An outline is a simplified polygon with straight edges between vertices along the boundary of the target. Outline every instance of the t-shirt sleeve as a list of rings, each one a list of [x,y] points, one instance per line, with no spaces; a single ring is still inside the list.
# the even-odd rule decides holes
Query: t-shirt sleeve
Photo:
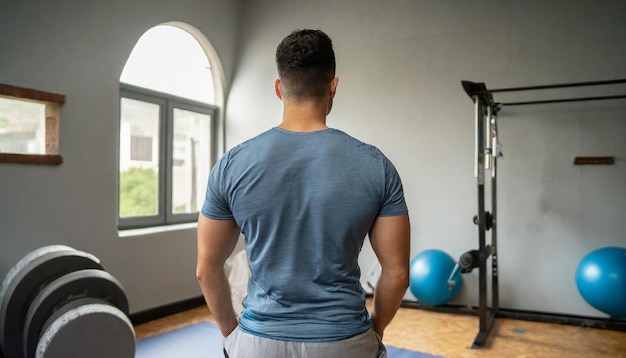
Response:
[[[220,220],[230,220],[234,218],[230,207],[224,181],[224,173],[228,160],[228,156],[225,156],[218,161],[209,174],[205,198],[201,211],[202,215],[208,218]]]
[[[385,169],[385,183],[384,194],[381,208],[378,215],[381,216],[393,216],[402,215],[408,212],[408,209],[405,200],[402,183],[399,175],[396,169],[388,158],[384,157]]]

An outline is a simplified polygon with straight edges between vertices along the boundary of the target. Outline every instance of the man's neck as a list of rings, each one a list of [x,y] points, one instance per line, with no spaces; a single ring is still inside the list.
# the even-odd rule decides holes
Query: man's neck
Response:
[[[283,121],[278,127],[282,129],[294,132],[310,132],[323,130],[329,128],[326,124],[327,106],[324,102],[315,102],[309,101],[311,102],[290,103],[288,102],[284,104]]]

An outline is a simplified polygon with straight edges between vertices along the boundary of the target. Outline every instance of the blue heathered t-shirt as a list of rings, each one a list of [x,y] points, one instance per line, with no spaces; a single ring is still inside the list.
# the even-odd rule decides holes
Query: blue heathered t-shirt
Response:
[[[245,332],[262,337],[290,341],[337,341],[357,335],[370,329],[371,321],[365,306],[365,293],[360,283],[358,256],[364,240],[376,217],[401,215],[407,212],[401,181],[394,166],[377,148],[363,143],[336,129],[300,133],[274,128],[231,149],[217,163],[210,173],[202,214],[211,219],[235,220],[245,237],[245,243],[251,274],[239,326]]]

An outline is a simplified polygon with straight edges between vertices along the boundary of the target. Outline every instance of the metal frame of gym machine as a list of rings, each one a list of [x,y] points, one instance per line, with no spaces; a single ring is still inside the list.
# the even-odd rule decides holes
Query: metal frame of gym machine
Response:
[[[478,225],[479,249],[466,252],[462,255],[457,265],[464,274],[477,267],[479,271],[479,305],[478,309],[479,323],[479,331],[471,347],[475,349],[484,347],[494,320],[498,314],[499,306],[499,294],[497,240],[497,158],[501,155],[499,146],[497,126],[497,114],[503,107],[512,106],[617,99],[626,98],[626,95],[603,96],[553,99],[518,102],[499,103],[494,101],[492,93],[527,91],[573,87],[578,87],[619,84],[626,83],[626,78],[616,80],[568,83],[536,86],[494,89],[489,90],[484,83],[476,83],[468,81],[461,81],[463,89],[474,103],[475,123],[475,176],[477,180],[478,194],[478,213],[474,218],[474,223]],[[485,169],[491,169],[491,212],[486,211],[485,198]],[[491,307],[488,306],[488,289],[487,260],[491,255]],[[486,241],[487,233],[491,229],[491,240],[489,246]]]

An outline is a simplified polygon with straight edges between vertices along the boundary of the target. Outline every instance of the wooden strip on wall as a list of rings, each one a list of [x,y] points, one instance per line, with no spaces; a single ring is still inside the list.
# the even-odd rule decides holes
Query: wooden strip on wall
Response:
[[[56,104],[63,105],[65,102],[65,95],[53,93],[32,89],[14,86],[0,83],[0,95],[8,96],[17,98],[34,100],[36,101],[58,103]]]
[[[64,161],[60,155],[45,155],[23,154],[4,153],[0,153],[0,163],[12,163],[25,164],[48,165],[59,165]]]

